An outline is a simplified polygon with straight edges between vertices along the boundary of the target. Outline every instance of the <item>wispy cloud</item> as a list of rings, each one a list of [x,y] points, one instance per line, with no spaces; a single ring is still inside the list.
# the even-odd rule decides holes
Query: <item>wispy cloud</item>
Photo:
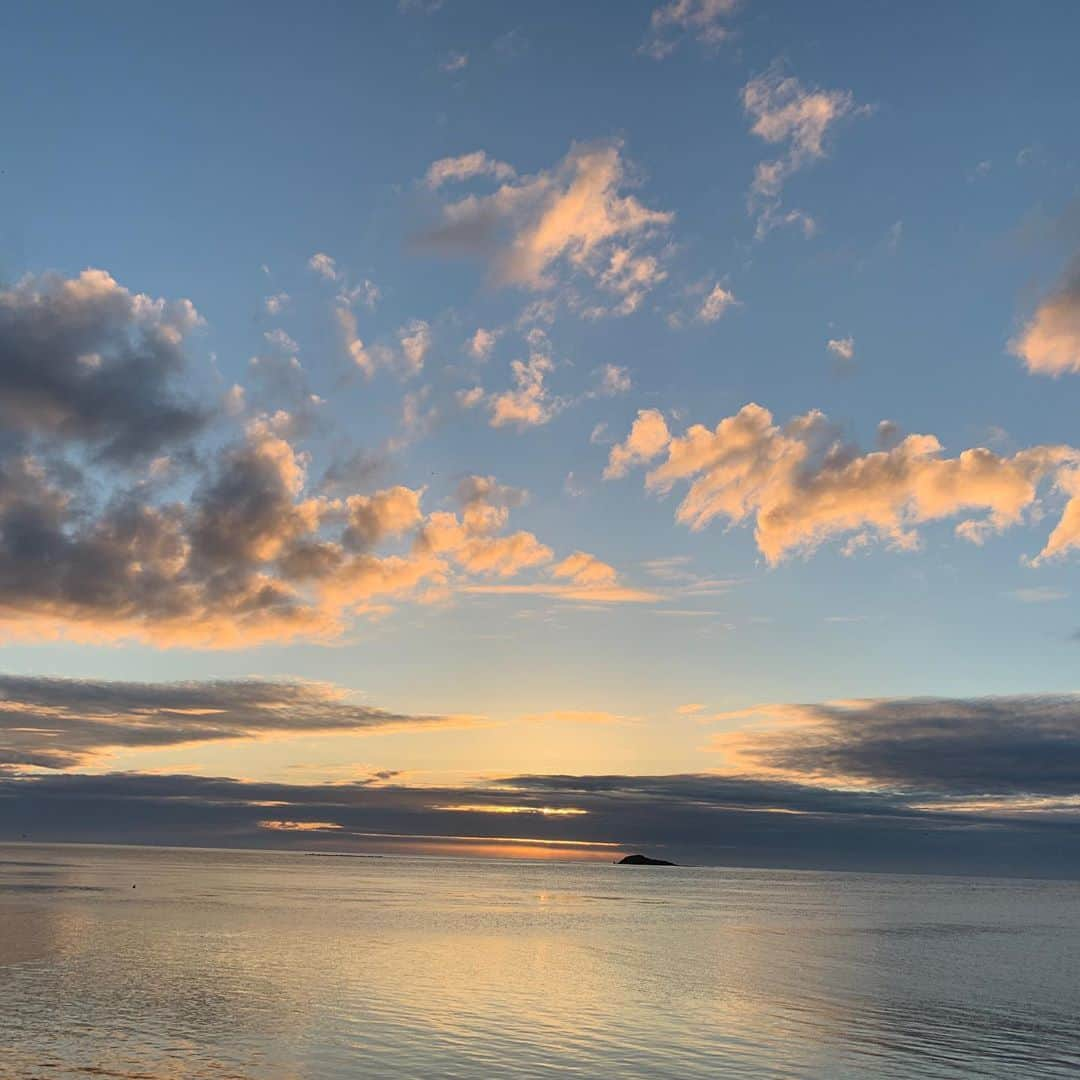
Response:
[[[641,48],[642,52],[658,60],[668,57],[676,50],[684,37],[690,36],[705,46],[714,48],[727,40],[731,33],[726,21],[738,7],[738,0],[670,0],[654,8],[651,14],[648,34]]]
[[[749,82],[742,89],[742,104],[751,121],[751,132],[768,143],[783,146],[785,151],[781,157],[760,163],[756,169],[749,196],[749,207],[757,222],[756,232],[759,238],[780,225],[798,225],[808,236],[816,230],[814,219],[800,209],[783,209],[781,195],[786,182],[796,173],[826,156],[826,138],[831,128],[841,119],[868,111],[857,106],[851,91],[810,89],[795,78],[785,74],[781,66],[775,65]]]

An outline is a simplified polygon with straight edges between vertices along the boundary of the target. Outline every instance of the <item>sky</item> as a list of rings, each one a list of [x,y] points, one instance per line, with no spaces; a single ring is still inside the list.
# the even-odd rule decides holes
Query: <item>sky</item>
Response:
[[[1080,586],[1080,150],[1076,138],[1075,4],[624,0],[591,4],[378,0],[368,4],[32,5],[0,12],[0,780],[0,838],[607,859],[630,849],[704,863],[1076,875],[1080,808],[1080,626],[1073,603]]]

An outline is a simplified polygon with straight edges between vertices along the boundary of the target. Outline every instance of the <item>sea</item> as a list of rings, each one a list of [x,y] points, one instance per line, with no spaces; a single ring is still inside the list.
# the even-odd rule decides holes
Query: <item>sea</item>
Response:
[[[807,1078],[1028,1078],[1080,1076],[1080,883],[724,868],[625,867],[595,863],[417,857],[339,858],[293,853],[126,847],[0,844],[0,1078],[339,1080],[346,1078]]]

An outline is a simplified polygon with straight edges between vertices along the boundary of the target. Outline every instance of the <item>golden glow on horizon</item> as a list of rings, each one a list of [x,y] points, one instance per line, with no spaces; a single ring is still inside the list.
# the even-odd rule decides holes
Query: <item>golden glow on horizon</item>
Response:
[[[432,809],[442,811],[505,814],[524,814],[550,816],[574,816],[587,815],[589,811],[579,808],[568,808],[541,806],[500,805],[467,804],[432,805]]]
[[[618,848],[624,845],[613,842],[519,837],[427,834],[392,833],[366,831],[349,833],[353,836],[381,839],[392,839],[489,843],[589,848]]]
[[[315,822],[284,820],[264,820],[257,822],[260,828],[276,831],[310,832],[340,830],[344,827],[339,824],[331,822]]]

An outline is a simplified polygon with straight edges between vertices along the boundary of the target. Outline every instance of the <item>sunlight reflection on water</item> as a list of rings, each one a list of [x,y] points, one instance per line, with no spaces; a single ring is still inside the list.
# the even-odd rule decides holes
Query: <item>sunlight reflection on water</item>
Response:
[[[621,868],[605,865],[474,862],[442,859],[316,859],[293,854],[100,848],[0,846],[0,1076],[189,1078],[500,1077],[1065,1077],[1080,1072],[1080,994],[1074,976],[1080,953],[1080,885],[1065,883],[744,870]]]

